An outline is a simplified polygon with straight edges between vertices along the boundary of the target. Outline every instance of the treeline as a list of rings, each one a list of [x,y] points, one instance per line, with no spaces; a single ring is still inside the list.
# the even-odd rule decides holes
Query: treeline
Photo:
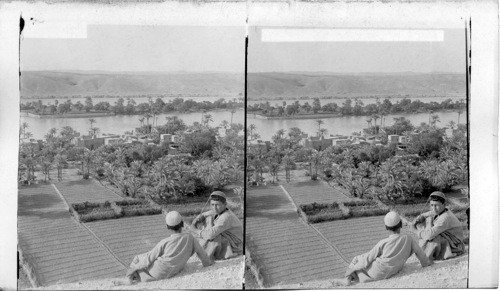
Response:
[[[86,97],[82,103],[81,101],[73,102],[70,98],[64,102],[60,102],[56,99],[52,105],[43,104],[42,100],[21,103],[21,110],[43,115],[67,114],[87,112],[109,113],[120,115],[127,115],[144,114],[148,113],[155,114],[175,112],[186,112],[207,111],[219,109],[234,109],[243,107],[243,102],[242,98],[235,98],[228,100],[221,98],[213,102],[207,101],[195,101],[191,99],[176,98],[167,102],[163,101],[163,99],[158,97],[154,100],[150,97],[147,102],[138,103],[132,98],[119,98],[112,104],[106,101],[94,103],[94,100],[90,97]]]
[[[436,111],[452,110],[465,111],[466,104],[463,99],[454,101],[450,98],[440,102],[433,101],[429,102],[423,102],[420,100],[413,100],[405,98],[394,103],[388,98],[382,100],[377,98],[375,103],[365,105],[362,100],[357,98],[347,99],[340,105],[334,102],[330,102],[322,105],[320,98],[314,98],[311,105],[308,101],[302,104],[298,101],[288,104],[285,100],[281,105],[271,106],[269,102],[263,102],[247,106],[248,112],[260,113],[268,117],[275,116],[289,116],[315,114],[332,114],[350,116],[385,115],[389,114],[410,113],[416,113]]]

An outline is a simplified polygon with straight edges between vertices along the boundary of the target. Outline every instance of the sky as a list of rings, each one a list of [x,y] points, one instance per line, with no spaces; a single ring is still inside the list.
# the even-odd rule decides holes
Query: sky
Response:
[[[230,72],[243,73],[245,58],[245,27],[158,26],[118,25],[89,25],[83,29],[66,25],[64,29],[66,34],[74,29],[76,38],[35,38],[37,31],[32,29],[21,42],[21,69],[26,71],[55,70],[71,71],[76,70],[126,72],[176,72],[180,71],[193,72]],[[465,63],[464,48],[464,29],[442,29],[443,41],[410,42],[406,41],[311,41],[307,42],[299,41],[286,42],[262,41],[262,27],[249,27],[248,67],[248,72],[322,72],[345,73],[380,73],[413,72],[421,73],[436,72],[464,73]],[[46,32],[40,32],[40,36],[46,37]]]
[[[391,73],[404,72],[427,73],[432,72],[465,73],[465,34],[463,29],[443,29],[443,41],[425,41],[421,42],[399,41],[310,41],[306,42],[302,41],[262,41],[262,27],[249,27],[248,72],[322,72],[345,73]]]
[[[86,29],[86,38],[81,38],[81,30],[74,32],[80,36],[73,38],[34,38],[35,32],[31,31],[21,42],[21,69],[25,71],[38,71],[49,70],[70,71],[74,70],[126,72],[146,71],[175,72],[179,71],[194,72],[228,72],[243,73],[245,64],[245,27],[225,27],[175,26],[101,25],[88,25]]]

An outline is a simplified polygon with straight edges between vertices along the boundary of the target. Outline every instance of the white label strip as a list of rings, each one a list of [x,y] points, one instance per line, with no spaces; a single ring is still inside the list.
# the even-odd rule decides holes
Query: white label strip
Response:
[[[23,30],[23,34],[24,38],[51,39],[83,39],[87,38],[87,24],[82,22],[71,22],[59,21],[45,22],[28,19],[25,19],[25,26]]]
[[[388,29],[277,29],[273,28],[271,29],[263,28],[261,35],[261,41],[264,42],[366,42],[370,41],[389,42],[440,42],[444,40],[444,30],[428,30]]]

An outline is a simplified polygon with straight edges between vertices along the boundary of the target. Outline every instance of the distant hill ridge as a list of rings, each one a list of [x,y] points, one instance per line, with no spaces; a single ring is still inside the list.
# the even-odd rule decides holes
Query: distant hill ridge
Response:
[[[38,96],[42,97],[53,96],[98,95],[106,95],[119,96],[150,94],[167,94],[187,96],[191,95],[218,96],[231,96],[236,97],[244,92],[244,75],[236,73],[220,73],[216,72],[202,73],[174,72],[176,73],[146,72],[135,73],[131,72],[118,73],[114,72],[60,71],[24,71],[21,75],[21,97],[27,97]]]
[[[340,97],[359,96],[393,95],[444,96],[465,96],[465,74],[439,73],[378,73],[354,74],[293,72],[289,73],[268,72],[264,73],[248,73],[248,99],[252,100],[282,97],[300,97],[304,96],[315,97],[336,96]]]
[[[238,96],[244,92],[244,75],[236,73],[210,72],[202,73],[178,72],[167,73],[157,72],[138,72],[66,71],[23,71],[21,77],[21,97],[38,97],[57,96],[96,95],[125,96],[155,94],[190,96]],[[465,74],[439,73],[430,73],[424,74],[407,72],[399,73],[382,73],[348,74],[321,72],[292,72],[288,73],[276,72],[268,73],[248,73],[248,94],[249,100],[268,99],[283,97],[323,97],[327,96],[340,97],[363,96],[398,95],[423,96],[465,96]]]

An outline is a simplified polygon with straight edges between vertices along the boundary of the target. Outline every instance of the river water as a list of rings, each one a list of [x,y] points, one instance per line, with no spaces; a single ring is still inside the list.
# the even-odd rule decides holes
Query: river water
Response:
[[[310,135],[316,135],[318,131],[318,127],[316,119],[292,119],[270,120],[259,118],[250,113],[247,116],[247,126],[254,124],[256,128],[255,132],[259,134],[261,140],[271,140],[271,138],[278,130],[283,129],[287,130],[293,127],[298,127],[304,132]],[[331,134],[352,135],[353,132],[359,132],[368,127],[367,120],[368,116],[347,116],[343,117],[322,118],[324,124],[320,126],[327,129],[327,135]],[[385,116],[385,126],[391,126],[394,122],[394,118],[403,116],[411,121],[412,124],[416,126],[423,122],[429,123],[429,113],[419,113],[417,114],[403,114],[389,115]],[[439,127],[447,126],[450,121],[458,122],[458,112],[438,112],[434,114],[439,115],[440,121],[437,125]],[[465,112],[460,115],[460,123],[462,124],[466,122]],[[380,124],[380,119],[378,119],[376,124]]]
[[[88,134],[90,127],[89,118],[48,118],[26,117],[21,117],[21,123],[26,122],[30,125],[27,131],[32,133],[34,139],[43,139],[51,128],[57,128],[59,130],[65,126],[70,126],[75,130],[84,135]],[[113,133],[118,134],[122,134],[126,131],[130,131],[140,126],[140,119],[143,115],[119,115],[115,116],[92,117],[96,121],[92,126],[99,128],[101,134],[105,133],[108,134]],[[157,125],[166,124],[166,117],[176,116],[183,120],[187,125],[191,125],[196,121],[201,123],[203,114],[211,114],[213,119],[210,123],[211,126],[219,126],[223,120],[231,121],[231,111],[206,111],[208,112],[162,114],[157,116]],[[239,108],[233,115],[233,123],[244,123],[244,110]],[[152,117],[149,122],[153,123]]]
[[[292,127],[297,127],[310,135],[316,135],[318,128],[315,119],[298,119],[270,120],[255,118],[253,114],[248,113],[247,127],[252,123],[257,127],[257,131],[263,140],[270,140],[277,130],[282,129],[286,130]],[[21,122],[28,122],[29,126],[27,130],[32,133],[34,139],[42,139],[52,127],[60,129],[64,126],[70,126],[82,134],[87,134],[90,127],[89,118],[49,118],[21,117]],[[114,116],[93,117],[96,121],[94,126],[100,128],[100,133],[112,133],[121,134],[140,126],[139,119],[142,115],[120,115]],[[321,126],[328,130],[327,134],[335,134],[350,135],[354,132],[358,132],[367,127],[367,116],[341,117],[323,118],[325,123]],[[201,122],[202,112],[194,113],[180,113],[162,114],[157,117],[158,125],[166,122],[165,116],[177,116],[189,125],[196,121]],[[421,114],[389,115],[385,117],[385,126],[393,124],[393,118],[403,116],[409,119],[414,125],[418,125],[422,122],[429,122],[429,113],[419,113]],[[212,126],[218,125],[224,120],[231,122],[231,111],[214,111],[206,113],[212,115],[213,119]],[[440,120],[439,126],[445,126],[451,121],[458,122],[458,112],[439,112]],[[233,116],[233,122],[244,124],[244,109],[239,109]],[[441,102],[451,97],[440,97],[422,98],[422,102]],[[322,105],[330,102],[334,102],[341,106],[345,99],[321,99]],[[290,105],[296,100],[270,100],[271,105],[282,105],[283,101]],[[198,101],[215,101],[219,97],[193,97],[192,99]],[[117,98],[93,98],[94,104],[104,100],[114,104]],[[364,105],[377,102],[375,98],[362,99]],[[137,103],[147,102],[147,98],[134,98]],[[466,123],[465,114],[461,114],[459,123]],[[55,99],[45,99],[44,103],[53,103]],[[395,103],[403,98],[392,98],[391,102]],[[265,101],[247,101],[249,105]],[[307,101],[312,104],[312,99],[298,101],[302,104]],[[175,97],[162,98],[167,102]],[[453,102],[461,98],[452,98]],[[58,102],[64,102],[63,98]],[[381,120],[377,120],[378,125]],[[151,118],[150,123],[154,122]]]

